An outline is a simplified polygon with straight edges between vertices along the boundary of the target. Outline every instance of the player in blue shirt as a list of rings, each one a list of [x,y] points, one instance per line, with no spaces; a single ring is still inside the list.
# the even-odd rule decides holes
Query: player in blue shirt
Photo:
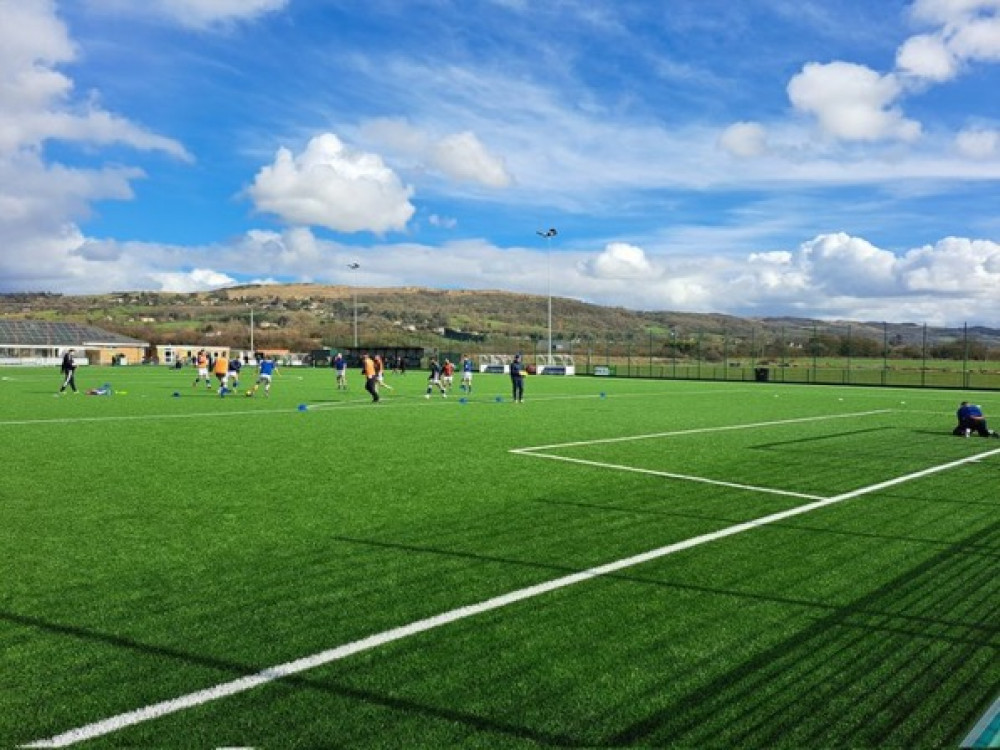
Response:
[[[246,392],[247,396],[253,396],[256,392],[259,386],[264,385],[264,396],[268,398],[273,375],[276,373],[276,362],[270,355],[266,355],[259,365],[258,378],[256,384]]]
[[[474,369],[474,365],[471,359],[467,356],[463,358],[462,365],[462,378],[460,388],[470,394],[472,391],[472,378]]]
[[[334,358],[333,364],[336,374],[337,390],[347,390],[347,361],[339,351]]]
[[[968,437],[974,432],[982,437],[991,437],[1000,438],[1000,434],[989,430],[986,419],[980,406],[963,401],[956,413],[958,423],[953,431],[953,435]]]
[[[242,362],[238,356],[234,356],[229,360],[228,369],[224,386],[227,390],[234,392],[238,389],[239,383],[239,377],[242,366]]]

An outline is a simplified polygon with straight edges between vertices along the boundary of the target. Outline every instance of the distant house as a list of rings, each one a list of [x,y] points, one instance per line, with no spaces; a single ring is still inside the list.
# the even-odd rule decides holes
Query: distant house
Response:
[[[193,364],[196,356],[200,350],[204,350],[213,360],[220,356],[231,357],[230,347],[213,344],[162,344],[155,346],[152,355],[152,363],[173,366],[179,366],[185,364]]]
[[[12,319],[0,319],[0,365],[42,365],[57,364],[66,350],[75,349],[80,363],[107,365],[112,364],[135,364],[143,361],[149,343],[87,325],[73,323]]]

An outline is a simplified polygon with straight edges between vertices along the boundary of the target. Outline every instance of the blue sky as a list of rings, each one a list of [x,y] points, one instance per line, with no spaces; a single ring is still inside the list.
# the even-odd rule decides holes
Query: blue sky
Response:
[[[961,324],[1000,324],[1000,0],[254,0],[0,0],[0,291],[105,292],[117,290],[193,291],[245,283],[312,282],[366,286],[495,289],[570,297],[636,309]],[[549,241],[536,233],[551,226],[559,233]]]

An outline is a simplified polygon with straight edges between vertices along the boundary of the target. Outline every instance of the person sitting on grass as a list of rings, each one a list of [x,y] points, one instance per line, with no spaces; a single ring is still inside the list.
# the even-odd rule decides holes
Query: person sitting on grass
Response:
[[[982,437],[989,437],[1000,438],[1000,434],[988,429],[987,421],[980,406],[966,401],[962,401],[956,413],[958,423],[952,434],[956,436],[968,437],[974,432]]]

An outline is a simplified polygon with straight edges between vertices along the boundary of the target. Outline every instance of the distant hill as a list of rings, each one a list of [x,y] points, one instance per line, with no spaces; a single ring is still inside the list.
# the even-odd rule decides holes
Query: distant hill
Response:
[[[66,295],[34,293],[0,295],[0,317],[68,321],[88,324],[154,343],[211,343],[247,347],[253,310],[255,345],[305,351],[325,345],[350,346],[353,342],[355,309],[357,313],[359,342],[363,345],[420,346],[455,349],[474,341],[479,351],[529,348],[526,342],[547,342],[548,297],[498,291],[443,290],[414,287],[388,288],[360,288],[311,284],[252,285],[195,293],[119,292],[101,295]],[[850,339],[852,348],[866,341],[868,348],[921,349],[925,340],[929,346],[964,345],[964,328],[924,328],[923,324],[861,321],[824,321],[795,318],[742,318],[728,315],[658,311],[638,311],[595,305],[560,297],[552,297],[553,338],[557,345],[575,347],[648,346],[648,341],[712,343],[715,347],[769,341],[802,347],[823,339],[825,354]],[[978,327],[967,330],[978,349],[1000,347],[1000,330]]]

